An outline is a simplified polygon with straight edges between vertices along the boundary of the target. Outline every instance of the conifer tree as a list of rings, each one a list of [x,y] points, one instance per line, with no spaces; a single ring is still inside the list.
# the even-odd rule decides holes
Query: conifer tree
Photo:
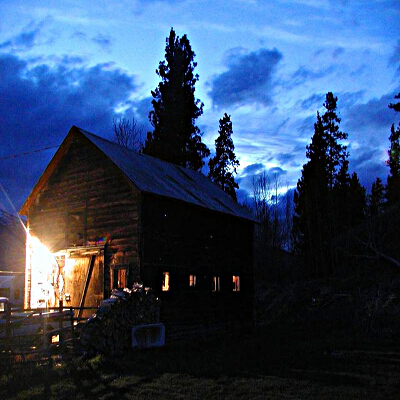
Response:
[[[383,212],[385,205],[385,188],[383,184],[381,179],[378,177],[372,185],[371,192],[368,199],[368,214],[372,217],[379,215]]]
[[[326,111],[321,117],[317,111],[317,120],[314,126],[314,133],[311,143],[307,147],[306,157],[310,160],[303,166],[302,175],[298,182],[294,197],[293,237],[295,249],[303,256],[305,263],[309,269],[307,273],[316,276],[323,276],[331,272],[332,266],[331,242],[335,234],[341,230],[347,221],[346,215],[341,215],[342,210],[338,204],[344,204],[348,195],[348,190],[350,186],[350,178],[348,173],[347,148],[340,142],[347,138],[347,134],[339,130],[340,119],[337,114],[337,99],[332,93],[328,91],[324,104]]]
[[[198,75],[193,73],[197,64],[194,60],[195,54],[186,35],[180,38],[171,27],[170,35],[166,38],[165,61],[160,62],[156,73],[162,79],[156,89],[151,92],[153,109],[149,114],[149,119],[154,129],[153,132],[149,132],[143,149],[144,153],[176,164],[196,170],[200,170],[204,164],[203,158],[209,156],[209,149],[201,140],[202,134],[194,121],[203,113],[203,104],[200,100],[195,98],[195,84],[198,80]]]
[[[360,183],[357,173],[354,171],[350,179],[349,190],[349,221],[348,228],[350,228],[359,224],[365,219],[367,205],[367,201],[366,190]]]
[[[391,129],[391,133],[389,137],[390,147],[388,153],[389,158],[387,162],[389,167],[390,171],[387,181],[386,191],[387,205],[390,206],[394,204],[400,200],[400,122],[396,130],[394,124],[392,124]],[[393,109],[398,112],[400,111],[400,102],[394,104],[390,104],[389,108]],[[394,97],[397,99],[400,99],[400,93]]]
[[[338,174],[345,160],[348,158],[347,147],[340,142],[348,138],[348,134],[341,131],[340,132],[339,125],[341,121],[337,114],[337,98],[330,92],[328,92],[324,104],[326,111],[322,117],[327,145],[327,171],[329,184],[329,188],[332,189]]]
[[[307,268],[307,275],[315,276],[323,274],[327,268],[328,260],[327,248],[321,238],[328,236],[328,226],[326,222],[328,199],[328,184],[326,152],[328,147],[323,126],[323,121],[317,111],[317,121],[314,125],[314,134],[309,145],[307,147],[306,155],[309,160],[303,167],[302,174],[297,184],[297,188],[294,193],[293,239],[294,248],[296,253],[302,258]]]
[[[219,135],[215,142],[216,155],[209,160],[209,172],[208,177],[219,186],[236,201],[237,198],[235,189],[238,189],[238,185],[235,181],[234,176],[236,173],[236,169],[239,165],[239,163],[234,152],[234,146],[232,138],[233,129],[232,128],[232,123],[230,117],[225,113],[223,118],[219,119]]]

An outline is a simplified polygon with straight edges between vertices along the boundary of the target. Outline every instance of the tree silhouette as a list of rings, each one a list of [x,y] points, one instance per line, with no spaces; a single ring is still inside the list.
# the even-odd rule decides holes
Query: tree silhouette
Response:
[[[325,138],[327,145],[327,163],[326,165],[329,184],[329,188],[332,189],[338,174],[342,167],[343,163],[348,156],[346,148],[340,141],[347,139],[348,134],[340,131],[339,124],[341,120],[338,116],[336,111],[337,107],[337,97],[334,97],[332,93],[328,91],[324,105],[326,112],[322,115],[323,127],[325,134]]]
[[[295,249],[303,258],[304,262],[308,269],[307,274],[315,276],[324,276],[330,273],[333,267],[332,242],[334,236],[348,225],[348,214],[346,205],[349,199],[351,180],[348,173],[348,166],[346,146],[341,143],[348,135],[339,130],[340,119],[337,114],[337,99],[332,93],[328,92],[324,103],[325,113],[321,116],[317,111],[317,120],[314,126],[314,134],[307,148],[306,157],[310,160],[303,166],[302,175],[298,182],[294,197],[293,237]],[[354,180],[358,180],[355,175]]]
[[[216,155],[209,160],[209,172],[208,177],[232,197],[235,201],[237,200],[236,191],[239,187],[234,178],[234,174],[236,174],[236,169],[239,165],[239,162],[236,158],[233,141],[231,136],[233,132],[232,127],[232,123],[230,117],[225,113],[223,118],[219,119],[219,135],[215,142]]]
[[[326,156],[328,147],[325,135],[322,119],[317,111],[317,121],[314,125],[314,134],[310,143],[307,147],[306,155],[309,160],[303,167],[302,174],[298,181],[294,196],[293,239],[295,252],[301,257],[307,269],[306,275],[321,275],[326,271],[328,262],[327,259],[328,255],[326,243],[322,239],[328,237],[329,227],[326,219],[328,212],[328,190],[327,161]]]
[[[385,188],[383,184],[381,179],[378,177],[374,183],[372,184],[371,193],[368,198],[368,214],[372,217],[379,215],[384,211],[385,205]]]
[[[391,129],[391,133],[389,137],[390,147],[388,153],[389,158],[387,162],[389,167],[390,171],[387,181],[386,191],[387,205],[390,206],[394,204],[400,200],[400,122],[396,130],[394,124],[392,124]],[[389,108],[393,109],[398,112],[400,111],[400,102],[393,104],[389,104]],[[400,93],[394,97],[397,99],[400,99]]]
[[[138,151],[140,150],[142,146],[143,126],[137,124],[137,121],[133,118],[130,120],[125,118],[121,118],[117,120],[113,118],[113,135],[112,140],[122,146]]]
[[[364,221],[366,213],[367,203],[366,189],[360,183],[357,173],[353,172],[349,182],[348,203],[348,223],[347,228],[350,228],[359,224]]]
[[[203,158],[207,157],[210,153],[207,147],[201,140],[202,134],[194,121],[203,113],[203,104],[199,99],[195,99],[195,84],[198,80],[198,75],[193,73],[197,64],[194,60],[195,54],[191,48],[189,41],[186,35],[181,38],[176,35],[172,27],[169,36],[166,40],[165,61],[161,61],[156,72],[161,81],[155,91],[151,91],[153,109],[149,114],[149,118],[154,130],[148,133],[143,152],[149,155],[154,156],[163,160],[196,170],[200,170],[204,164]]]

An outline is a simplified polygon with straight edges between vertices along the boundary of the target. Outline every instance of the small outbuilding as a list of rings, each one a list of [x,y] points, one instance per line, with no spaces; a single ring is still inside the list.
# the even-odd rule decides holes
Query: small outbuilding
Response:
[[[163,320],[210,320],[252,317],[253,293],[253,243],[254,217],[201,173],[135,152],[77,127],[73,126],[22,207],[20,213],[26,216],[28,229],[25,298],[25,307],[58,306],[61,299],[65,305],[95,307],[103,300],[109,297],[113,288],[130,288],[137,281],[153,289],[161,299]]]

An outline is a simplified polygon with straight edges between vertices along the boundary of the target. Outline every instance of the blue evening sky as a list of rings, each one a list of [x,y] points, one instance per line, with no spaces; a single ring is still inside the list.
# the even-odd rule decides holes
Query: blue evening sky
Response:
[[[251,193],[253,176],[264,170],[270,174],[277,174],[283,187],[295,187],[305,161],[305,148],[311,138],[317,110],[322,111],[325,94],[330,90],[337,96],[342,130],[349,134],[350,172],[356,171],[368,191],[378,175],[386,182],[388,168],[385,164],[391,123],[399,123],[400,117],[387,106],[400,91],[400,5],[399,0],[267,0],[194,1],[190,0],[122,0],[115,2],[104,0],[77,1],[73,0],[1,0],[0,5],[0,142],[0,195],[0,208],[10,209],[10,201],[18,210],[54,153],[73,124],[107,138],[112,135],[112,119],[120,117],[134,118],[150,130],[147,117],[151,107],[151,91],[158,85],[159,79],[155,72],[159,62],[164,59],[165,41],[172,26],[179,36],[187,34],[194,52],[200,79],[196,86],[196,97],[204,102],[204,113],[196,122],[204,134],[203,140],[213,152],[218,130],[218,122],[225,112],[231,115],[235,148],[240,164],[238,177],[241,198]]]

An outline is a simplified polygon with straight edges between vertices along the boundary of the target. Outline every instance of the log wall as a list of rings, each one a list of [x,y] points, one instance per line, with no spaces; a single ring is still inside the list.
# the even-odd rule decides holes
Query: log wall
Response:
[[[138,205],[140,201],[140,193],[125,177],[118,168],[83,136],[75,139],[30,209],[28,217],[30,233],[38,237],[47,248],[53,252],[77,246],[84,246],[101,243],[107,245],[104,257],[105,271],[101,275],[104,285],[103,297],[108,297],[111,289],[119,284],[123,287],[131,285],[140,274],[140,267],[138,253]],[[81,295],[80,290],[74,297]]]

